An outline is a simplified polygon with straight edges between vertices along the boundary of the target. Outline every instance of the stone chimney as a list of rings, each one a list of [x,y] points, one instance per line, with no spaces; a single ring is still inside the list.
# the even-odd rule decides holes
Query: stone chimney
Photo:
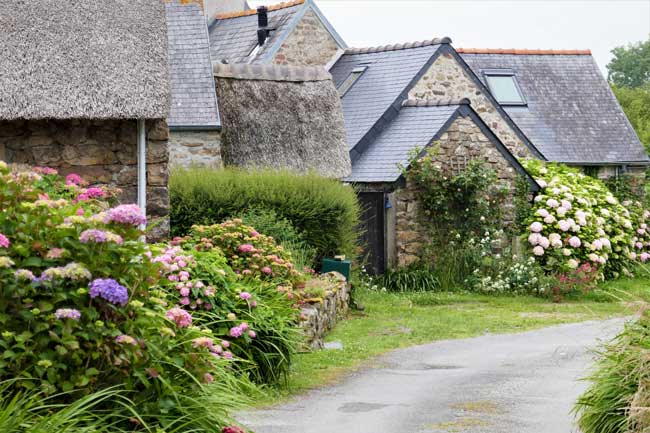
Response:
[[[216,14],[229,13],[236,12],[240,12],[244,11],[248,9],[248,5],[246,0],[203,0],[205,14],[208,19],[213,19]]]

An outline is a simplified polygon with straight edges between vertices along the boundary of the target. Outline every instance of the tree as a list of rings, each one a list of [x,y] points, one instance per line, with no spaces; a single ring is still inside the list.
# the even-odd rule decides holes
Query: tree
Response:
[[[608,81],[615,86],[620,87],[636,88],[650,83],[650,40],[624,46],[616,47],[611,51],[614,57],[607,66],[608,72]]]
[[[650,84],[645,85],[637,88],[619,87],[612,85],[612,89],[625,113],[644,146],[647,152],[650,152]]]

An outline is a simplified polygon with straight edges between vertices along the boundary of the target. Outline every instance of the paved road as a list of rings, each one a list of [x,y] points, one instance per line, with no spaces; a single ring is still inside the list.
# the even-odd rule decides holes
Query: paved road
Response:
[[[586,386],[580,379],[593,360],[590,350],[602,340],[613,336],[622,328],[623,318],[602,322],[590,322],[557,326],[520,334],[485,336],[471,339],[446,341],[395,351],[379,359],[376,368],[365,369],[349,377],[339,385],[310,392],[285,405],[240,415],[240,421],[258,433],[443,433],[452,432],[475,433],[567,433],[576,431],[570,411],[574,400]]]

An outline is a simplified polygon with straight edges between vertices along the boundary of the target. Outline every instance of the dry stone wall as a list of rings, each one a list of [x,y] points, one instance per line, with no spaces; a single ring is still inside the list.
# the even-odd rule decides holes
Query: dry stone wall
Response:
[[[436,160],[440,169],[450,171],[462,161],[468,162],[473,159],[479,159],[485,162],[496,171],[499,183],[507,187],[511,193],[504,210],[504,222],[507,226],[514,218],[514,207],[512,203],[512,198],[514,194],[517,174],[515,170],[496,148],[490,140],[470,118],[458,117],[433,145],[437,152]],[[431,242],[430,235],[427,225],[419,208],[417,197],[417,191],[411,186],[407,184],[404,188],[397,190],[395,194],[396,217],[395,228],[396,235],[395,254],[398,266],[406,266],[418,260],[423,247]]]
[[[297,25],[288,36],[273,59],[273,63],[284,65],[302,66],[323,65],[327,64],[340,48],[335,40],[320,21],[317,15],[310,9],[305,14]]]
[[[4,160],[8,162],[57,168],[61,174],[77,173],[92,183],[113,185],[123,189],[121,201],[127,203],[137,202],[137,125],[135,120],[98,120],[74,119],[72,120],[34,120],[0,121],[0,148],[4,147]],[[169,130],[164,120],[147,121],[147,214],[154,217],[164,217],[157,230],[160,235],[168,230],[169,195],[168,190]]]
[[[309,349],[319,349],[323,348],[324,338],[328,332],[334,327],[336,323],[347,315],[349,310],[350,292],[350,286],[342,275],[335,271],[320,278],[331,280],[330,286],[326,291],[326,295],[322,298],[309,300],[301,307],[301,314],[302,320],[301,324],[305,337],[305,346]]]
[[[222,163],[221,156],[221,131],[217,130],[206,130],[204,131],[172,131],[170,135],[170,165],[186,167],[193,165],[212,167],[221,167]]]
[[[442,53],[434,62],[412,89],[409,93],[409,99],[416,99],[444,100],[448,99],[457,100],[467,97],[471,102],[472,107],[509,150],[518,158],[528,158],[533,157],[532,153],[498,111],[494,105],[485,95],[451,54]]]

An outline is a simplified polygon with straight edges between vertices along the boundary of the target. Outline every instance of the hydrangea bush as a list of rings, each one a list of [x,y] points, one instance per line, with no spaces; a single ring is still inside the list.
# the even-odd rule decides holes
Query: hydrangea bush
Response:
[[[181,273],[172,271],[167,257],[173,256],[175,267],[193,260],[172,254],[166,249],[151,248],[141,241],[142,229],[147,219],[136,205],[110,205],[111,193],[109,189],[86,186],[79,176],[71,175],[64,179],[51,169],[12,172],[0,161],[0,267],[0,380],[17,379],[15,387],[37,388],[43,393],[52,395],[73,390],[78,394],[117,385],[132,391],[138,408],[155,420],[183,412],[184,407],[171,403],[177,399],[180,387],[184,396],[205,396],[207,383],[220,382],[214,389],[236,397],[241,392],[232,372],[234,356],[227,349],[229,344],[214,337],[213,333],[188,311],[176,305],[178,298],[167,289],[173,274],[183,280]],[[218,431],[225,424],[220,406],[215,406],[209,431]],[[219,280],[210,276],[210,284],[220,284]],[[66,393],[65,398],[70,399],[74,394]]]
[[[535,198],[528,221],[528,232],[525,236],[533,254],[548,272],[557,273],[571,272],[585,263],[595,266],[607,277],[616,277],[630,271],[630,267],[639,256],[645,244],[645,229],[641,227],[642,222],[615,197],[600,180],[588,176],[575,169],[563,165],[553,164],[545,164],[536,160],[525,161],[525,167],[537,180],[543,189]],[[635,231],[635,224],[639,224],[638,235]],[[639,242],[639,249],[635,250],[635,242]]]

